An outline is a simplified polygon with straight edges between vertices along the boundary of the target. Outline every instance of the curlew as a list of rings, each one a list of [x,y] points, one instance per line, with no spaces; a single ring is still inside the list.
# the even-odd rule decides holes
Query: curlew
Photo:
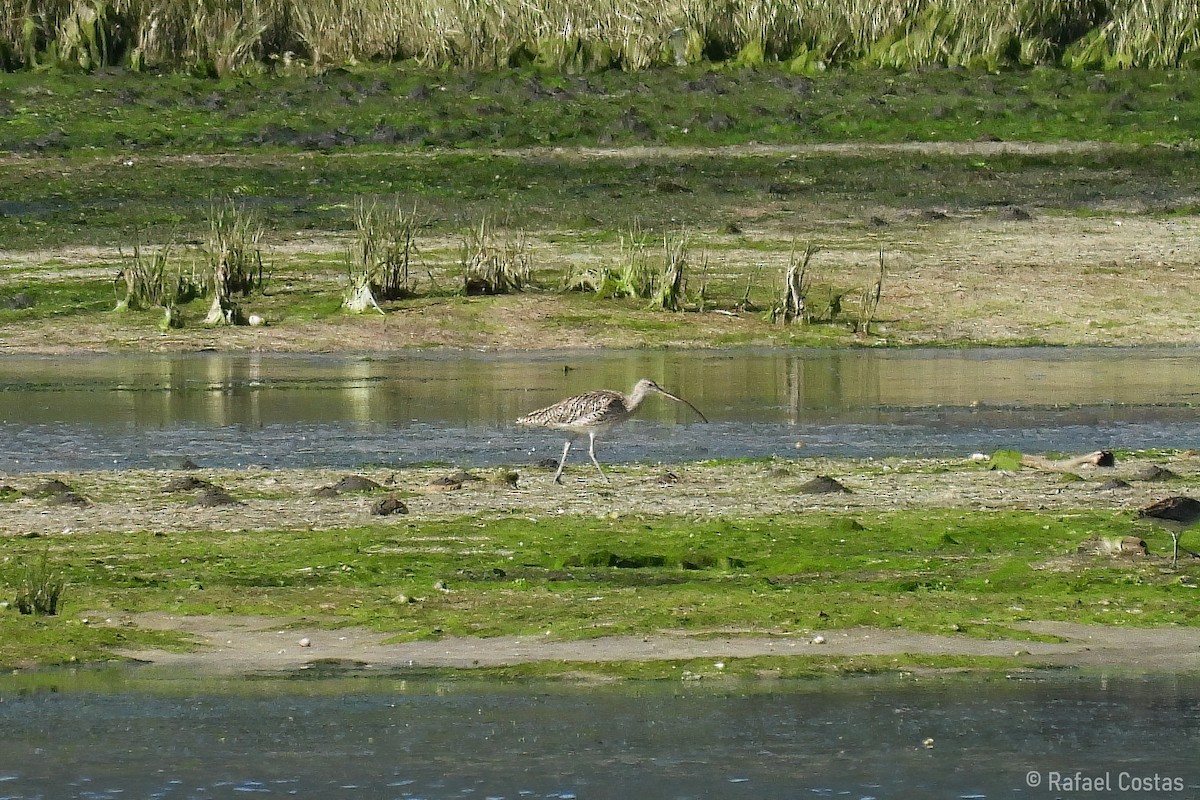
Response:
[[[574,435],[587,433],[589,437],[589,457],[606,482],[611,482],[595,457],[594,444],[596,435],[626,420],[635,413],[648,394],[655,393],[687,405],[707,424],[705,416],[689,402],[659,387],[653,380],[641,379],[627,395],[612,390],[597,390],[571,397],[520,417],[516,424],[534,427],[542,427],[567,431]],[[572,444],[572,438],[567,438],[554,478],[555,482],[560,484],[564,465]]]
[[[1172,566],[1176,566],[1179,548],[1178,541],[1182,531],[1200,522],[1200,501],[1186,496],[1172,496],[1140,509],[1137,513],[1137,518],[1149,520],[1165,528],[1173,537],[1173,553]]]

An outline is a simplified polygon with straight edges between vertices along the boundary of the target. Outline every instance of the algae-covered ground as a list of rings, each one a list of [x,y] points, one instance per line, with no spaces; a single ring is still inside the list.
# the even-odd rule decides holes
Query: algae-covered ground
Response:
[[[566,77],[521,70],[474,74],[366,66],[314,76],[191,77],[104,70],[87,76],[44,72],[5,76],[0,93],[0,352],[373,351],[419,348],[1071,345],[1200,344],[1196,122],[1200,117],[1200,77],[1190,72],[837,72],[808,78],[777,71],[686,69]],[[311,491],[339,477],[319,471],[203,473],[242,504],[209,509],[164,488],[175,474],[128,472],[57,474],[90,503],[54,505],[26,494],[49,475],[0,475],[0,587],[11,606],[0,614],[0,664],[46,664],[124,656],[222,659],[244,670],[318,662],[472,666],[566,674],[614,660],[613,675],[678,675],[691,657],[744,673],[1100,662],[1195,669],[1196,560],[1164,561],[1168,535],[1133,525],[1133,510],[1164,495],[1193,492],[1198,468],[1184,441],[1173,454],[1126,454],[1114,474],[1168,459],[1183,479],[1099,491],[1101,476],[984,470],[979,464],[922,460],[650,465],[615,470],[613,487],[589,478],[558,488],[545,472],[518,466],[516,485],[497,472],[452,491],[433,491],[431,470],[402,470],[377,493],[314,497]],[[265,325],[204,326],[210,297],[180,298],[175,327],[161,327],[163,309],[115,312],[136,251],[168,252],[167,271],[204,288],[212,260],[211,220],[225,202],[261,226],[262,285],[236,301]],[[392,205],[417,219],[410,295],[360,315],[342,310],[361,203]],[[611,291],[567,291],[640,258],[657,266],[680,241],[688,245],[679,311]],[[486,296],[465,293],[466,242],[484,225],[530,269],[522,291]],[[19,615],[11,601],[39,557],[67,581],[59,616]],[[809,247],[807,325],[771,320],[784,295],[784,272]],[[843,480],[851,494],[803,495],[799,485],[820,472]],[[1146,538],[1150,554],[1115,556],[1103,548],[1129,533]],[[394,493],[409,513],[371,516],[369,505]],[[1070,643],[1125,630],[1124,649]],[[448,661],[398,647],[466,648]],[[804,657],[747,642],[805,643]],[[863,305],[883,269],[875,311]]]
[[[1189,551],[1172,567],[1168,534],[1133,520],[1133,510],[1164,492],[1164,483],[1141,478],[1150,465],[1164,465],[1181,475],[1170,488],[1183,491],[1197,479],[1195,454],[1128,454],[1113,468],[1091,468],[1076,477],[1030,469],[1005,473],[971,460],[808,460],[614,467],[611,486],[588,474],[556,486],[543,468],[520,467],[460,476],[445,489],[446,470],[416,468],[375,475],[380,488],[322,496],[313,493],[345,476],[319,470],[188,472],[227,491],[235,505],[199,504],[204,490],[179,491],[179,472],[99,472],[59,475],[87,504],[34,497],[44,476],[26,476],[3,503],[8,542],[0,580],[12,587],[41,557],[67,581],[60,615],[52,617],[0,613],[0,663],[84,661],[118,652],[154,661],[246,671],[293,668],[328,658],[366,668],[503,667],[510,673],[576,674],[580,661],[604,663],[605,674],[661,675],[694,658],[737,661],[740,672],[1027,665],[1110,662],[1142,668],[1200,668],[1200,645],[1176,646],[1196,625],[1198,562]],[[1161,641],[1124,649],[1077,646],[1107,628],[1158,628]],[[848,491],[812,494],[804,489],[818,474],[836,478]],[[373,515],[371,507],[387,497],[403,501],[404,513]],[[1148,552],[1119,552],[1125,536],[1142,537]],[[1124,488],[1107,488],[1119,476],[1130,480]]]
[[[518,71],[466,74],[365,67],[307,78],[260,76],[214,80],[108,71],[89,75],[21,74],[0,85],[0,147],[4,195],[0,203],[0,351],[139,350],[360,350],[439,346],[486,348],[970,344],[1175,344],[1197,342],[1197,155],[1192,138],[1200,108],[1200,79],[1190,72],[1125,72],[1100,75],[1044,70],[983,74],[951,70],[836,73],[810,78],[769,70],[672,70],[565,77]],[[258,329],[205,327],[210,297],[180,300],[177,329],[160,330],[161,309],[114,314],[135,249],[171,248],[166,270],[202,285],[208,280],[213,209],[229,201],[260,225],[265,284],[238,303],[268,324]],[[418,219],[411,271],[414,296],[380,303],[384,313],[349,315],[342,310],[357,205],[362,202],[393,205]],[[655,270],[677,243],[687,243],[680,312],[652,311],[648,298],[562,290],[585,276],[643,259]],[[517,249],[531,273],[522,293],[464,297],[464,245],[483,224],[496,226],[499,248]],[[809,325],[772,324],[768,312],[783,301],[785,270],[810,245],[817,249],[807,271]],[[863,291],[873,289],[883,264],[879,306],[864,327]]]

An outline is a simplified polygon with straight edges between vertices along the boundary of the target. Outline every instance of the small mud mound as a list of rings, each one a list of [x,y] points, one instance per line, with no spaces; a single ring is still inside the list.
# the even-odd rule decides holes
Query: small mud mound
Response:
[[[194,490],[213,488],[213,484],[206,480],[190,476],[186,476],[173,479],[166,484],[163,491],[170,493],[196,491]]]
[[[380,484],[373,480],[362,476],[354,475],[350,475],[342,478],[333,484],[333,488],[340,493],[366,491],[372,491],[381,488]]]
[[[459,470],[444,478],[447,480],[462,483],[482,481],[484,480],[481,476],[475,475],[464,470]]]
[[[61,494],[74,492],[74,488],[62,481],[57,479],[51,479],[36,486],[25,494],[30,497],[50,497]]]
[[[1180,476],[1171,470],[1157,465],[1151,465],[1134,474],[1133,479],[1141,481],[1164,481],[1176,479]]]
[[[405,514],[409,511],[407,507],[399,498],[391,497],[386,497],[375,502],[371,505],[370,512],[372,515],[385,516],[396,514]]]
[[[797,491],[806,494],[837,493],[850,493],[852,491],[835,479],[827,476],[817,476],[798,487]]]
[[[1095,491],[1111,491],[1127,489],[1131,488],[1131,484],[1124,480],[1119,478],[1112,478],[1096,486]]]
[[[66,491],[54,495],[49,499],[47,504],[51,506],[68,506],[82,508],[90,506],[91,502],[86,498],[73,491]]]
[[[449,475],[435,479],[428,484],[426,488],[430,491],[454,491],[462,488],[465,483],[483,481],[482,477],[460,470]]]
[[[1010,205],[1001,209],[999,213],[1000,218],[1011,221],[1028,221],[1033,219],[1033,215],[1029,211],[1022,207],[1014,205]]]
[[[222,488],[215,486],[210,486],[201,492],[187,504],[192,506],[205,507],[238,506],[243,504],[231,496]]]
[[[312,495],[317,497],[328,498],[335,497],[340,494],[355,492],[368,492],[382,488],[380,484],[373,480],[360,475],[346,475],[333,484],[313,490]]]

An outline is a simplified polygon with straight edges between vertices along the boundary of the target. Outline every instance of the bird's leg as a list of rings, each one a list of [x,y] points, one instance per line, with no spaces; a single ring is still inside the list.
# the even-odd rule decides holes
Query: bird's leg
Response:
[[[1173,538],[1173,555],[1172,566],[1173,568],[1177,566],[1178,552],[1178,542],[1179,534],[1173,531],[1170,531]]]
[[[565,443],[561,458],[554,476],[554,481],[561,485],[561,477],[567,456],[571,446],[571,441],[569,438]]]
[[[612,483],[608,477],[604,472],[596,458],[594,452],[594,446],[595,436],[594,432],[589,431],[589,455],[592,462],[600,473],[602,477],[607,483]]]

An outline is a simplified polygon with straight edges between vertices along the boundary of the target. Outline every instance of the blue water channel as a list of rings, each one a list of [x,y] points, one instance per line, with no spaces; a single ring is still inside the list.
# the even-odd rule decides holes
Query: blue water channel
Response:
[[[798,681],[629,683],[616,686],[439,682],[417,676],[302,679],[178,676],[129,667],[111,670],[0,675],[0,800],[289,797],[308,798],[632,799],[741,798],[1200,798],[1200,677],[1068,671],[990,679],[887,677]],[[1088,452],[1101,448],[1187,448],[1200,446],[1200,350],[1070,349],[851,351],[564,352],[505,355],[436,352],[383,357],[226,354],[6,357],[0,360],[0,473],[172,466],[187,457],[204,467],[408,465],[433,462],[470,466],[528,463],[560,453],[559,434],[515,428],[516,416],[574,393],[600,388],[629,389],[638,378],[649,377],[698,406],[711,421],[703,425],[686,407],[651,398],[636,419],[597,444],[606,462],[809,456],[962,455],[1009,446],[1027,452]]]
[[[1190,448],[1200,446],[1200,349],[1043,348],[959,350],[785,350],[560,352],[505,355],[440,351],[377,357],[197,353],[184,355],[5,356],[0,369],[0,470],[13,472],[169,466],[185,456],[203,467],[337,467],[442,463],[463,466],[521,465],[560,454],[560,434],[512,426],[517,416],[570,395],[600,387],[628,391],[637,379],[649,376],[699,408],[711,422],[705,426],[688,408],[653,396],[631,422],[607,435],[598,447],[606,462],[676,462],[705,459],[821,456],[961,455],[1009,447],[1026,452],[1088,452],[1099,449]]]
[[[135,680],[124,670],[100,688],[39,676],[36,687],[12,677],[0,680],[0,797],[16,800],[285,797],[314,798],[505,798],[673,798],[880,798],[1193,798],[1200,795],[1196,742],[1200,737],[1200,677],[1153,677],[1085,672],[986,679],[887,677],[719,684],[683,683],[577,687],[555,684],[484,685],[381,678],[204,682]],[[1090,780],[1092,790],[1073,788],[1077,776]]]

